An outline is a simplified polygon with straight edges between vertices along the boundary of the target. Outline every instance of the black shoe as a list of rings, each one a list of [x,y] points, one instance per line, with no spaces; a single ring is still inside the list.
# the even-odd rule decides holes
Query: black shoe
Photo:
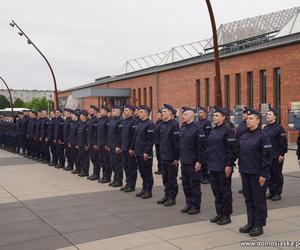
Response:
[[[190,211],[186,212],[190,215],[194,215],[200,213],[200,209],[192,208],[188,210]]]
[[[242,233],[249,233],[253,227],[253,225],[249,224],[248,224],[244,225],[244,226],[239,228],[239,232]]]
[[[202,184],[209,184],[209,182],[210,184],[209,179],[203,179],[199,182]]]
[[[110,181],[106,179],[102,179],[101,183],[110,183]]]
[[[276,194],[272,196],[271,200],[274,201],[278,201],[282,199],[280,194]]]
[[[114,183],[112,186],[112,187],[117,188],[118,187],[122,187],[122,184],[120,183]]]
[[[113,186],[114,183],[113,182],[109,182],[108,186],[109,184],[109,186]]]
[[[182,213],[188,213],[188,211],[192,208],[190,206],[186,206],[179,211]]]
[[[223,215],[217,222],[218,225],[225,225],[231,223],[231,219],[229,215]]]
[[[127,186],[122,186],[120,189],[120,191],[125,191],[127,188]]]
[[[249,234],[250,236],[254,236],[255,237],[263,234],[264,233],[263,231],[263,227],[261,226],[252,226],[254,227],[250,230]]]
[[[87,179],[92,181],[97,180],[99,180],[99,176],[94,175],[90,175],[92,176],[87,177]]]
[[[243,194],[243,190],[241,188],[238,192],[239,194]]]
[[[176,204],[176,203],[175,199],[168,199],[164,204],[164,206],[172,206]]]
[[[152,193],[150,192],[145,192],[142,196],[141,198],[144,199],[148,199],[152,197]]]
[[[68,171],[72,171],[74,169],[71,167],[66,167],[64,168],[63,169],[63,170]]]
[[[38,157],[34,157],[34,158],[31,159],[33,160],[38,160],[39,158]]]
[[[51,166],[55,166],[56,164],[52,162],[47,165]]]
[[[80,173],[76,170],[71,171],[72,174],[78,174]]]
[[[269,193],[266,195],[266,199],[272,199],[273,194]]]
[[[144,193],[144,190],[139,191],[141,192],[136,193],[136,197],[142,197]]]
[[[81,177],[87,177],[89,175],[86,173],[82,172],[78,175]]]
[[[42,158],[38,158],[37,161],[39,162],[43,162],[43,159]]]
[[[123,191],[126,192],[134,192],[135,190],[135,188],[133,187],[128,187]]]
[[[214,217],[210,219],[211,224],[212,223],[216,223],[220,220],[222,216],[219,214]]]
[[[164,196],[163,198],[157,201],[157,204],[164,204],[168,199],[168,197]]]
[[[156,171],[155,174],[158,175],[162,175],[162,171]]]
[[[49,164],[49,161],[47,160],[43,160],[41,163],[45,164]]]

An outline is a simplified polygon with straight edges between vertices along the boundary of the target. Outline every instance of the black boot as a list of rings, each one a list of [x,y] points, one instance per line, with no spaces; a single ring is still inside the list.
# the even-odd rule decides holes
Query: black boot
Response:
[[[142,197],[144,193],[144,190],[139,191],[141,192],[136,193],[136,197]]]
[[[218,225],[225,225],[231,223],[231,220],[230,215],[223,215],[217,222]]]
[[[200,213],[200,209],[192,207],[187,213],[190,215],[194,215]]]
[[[188,212],[191,208],[191,207],[187,205],[179,211],[182,213],[188,213]]]
[[[249,234],[250,236],[254,236],[255,237],[263,234],[263,227],[261,226],[255,226],[250,230]]]
[[[157,204],[164,204],[168,199],[168,197],[164,196],[162,199],[158,200],[157,199]]]
[[[242,233],[249,233],[253,227],[254,226],[250,224],[246,224],[245,226],[239,228],[239,232]]]
[[[142,196],[141,198],[144,199],[148,199],[152,197],[152,193],[150,192],[145,192]]]
[[[175,199],[173,199],[169,198],[164,204],[164,206],[172,206],[176,204],[176,203]]]
[[[133,187],[128,187],[123,191],[126,192],[134,192],[135,190],[135,188]]]
[[[212,223],[216,223],[220,220],[222,216],[219,214],[214,217],[210,219],[211,224]]]
[[[274,194],[271,199],[273,201],[278,201],[282,199],[280,194]]]

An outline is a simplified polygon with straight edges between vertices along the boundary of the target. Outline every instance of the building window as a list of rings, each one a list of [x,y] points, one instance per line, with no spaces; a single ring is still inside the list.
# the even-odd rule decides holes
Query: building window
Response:
[[[249,108],[253,108],[253,72],[247,72],[247,84],[248,100],[248,106]]]
[[[278,117],[279,124],[281,121],[281,109],[280,111],[281,103],[281,69],[279,68],[275,68],[274,71],[274,106],[278,113]]]
[[[143,99],[144,105],[147,105],[147,90],[145,87],[143,90]]]
[[[149,105],[151,108],[152,110],[153,104],[153,92],[152,87],[149,87]]]
[[[235,101],[236,105],[241,105],[241,74],[239,73],[238,72],[235,76]]]
[[[141,105],[141,90],[142,89],[138,88],[138,105]]]
[[[201,106],[201,83],[199,79],[197,80],[196,81],[196,105],[197,107]]]
[[[206,97],[205,99],[207,108],[210,104],[210,82],[209,78],[206,78],[205,81],[205,90]]]
[[[225,75],[224,79],[225,87],[224,85],[225,89],[225,105],[228,110],[230,107],[230,77],[229,75]]]
[[[132,93],[133,97],[132,96],[133,99],[133,105],[136,106],[136,91],[137,90],[133,89],[133,95]]]
[[[260,86],[261,90],[260,101],[262,103],[266,103],[267,97],[266,99],[267,92],[266,94],[267,88],[267,75],[266,70],[261,70],[260,73]]]

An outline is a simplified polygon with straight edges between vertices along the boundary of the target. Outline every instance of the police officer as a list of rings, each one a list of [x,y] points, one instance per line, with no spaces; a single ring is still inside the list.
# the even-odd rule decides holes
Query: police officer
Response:
[[[276,121],[278,115],[277,111],[272,108],[270,108],[266,116],[267,125],[263,129],[264,133],[268,134],[272,147],[272,166],[270,169],[270,178],[268,187],[269,191],[267,198],[273,200],[271,201],[276,201],[281,200],[281,196],[283,185],[283,181],[282,168],[283,166],[285,153],[287,153],[288,146],[287,145],[287,140],[286,133],[283,127]]]
[[[71,173],[74,174],[80,174],[81,172],[79,158],[79,149],[76,147],[77,143],[77,128],[78,130],[79,123],[78,116],[79,118],[80,114],[78,111],[74,111],[74,109],[71,113],[71,118],[72,120],[69,126],[70,132],[69,130],[68,146],[70,149],[70,154],[72,159],[74,163],[72,166],[72,168],[74,168],[74,164],[75,164],[75,168],[76,169],[72,169]]]
[[[153,165],[153,155],[154,133],[154,126],[153,122],[148,118],[151,112],[151,108],[145,105],[139,105],[139,117],[140,121],[137,125],[134,136],[132,145],[129,154],[136,156],[137,165],[143,182],[142,185],[142,189],[140,192],[136,193],[136,197],[140,197],[143,199],[148,199],[152,197],[153,177],[152,169]]]
[[[48,118],[48,113],[46,110],[42,110],[41,113],[40,126],[41,130],[40,134],[41,150],[42,163],[46,164],[50,163],[50,154],[48,142],[46,140],[47,136],[48,128],[50,122]]]
[[[108,124],[108,147],[110,159],[110,167],[114,174],[113,180],[109,185],[113,187],[120,187],[122,186],[123,176],[123,172],[121,158],[121,132],[122,126],[121,109],[118,105],[114,105],[112,108],[111,114],[112,116]]]
[[[298,160],[299,166],[300,168],[300,132],[299,130],[297,141],[297,151],[296,152]]]
[[[175,205],[178,192],[178,187],[177,180],[179,161],[179,123],[175,120],[173,115],[175,111],[172,105],[168,104],[164,104],[162,110],[162,118],[163,122],[160,129],[160,149],[162,172],[163,183],[165,188],[163,198],[157,201],[158,204],[163,204],[166,206],[170,206]]]
[[[110,166],[109,156],[108,145],[108,128],[109,120],[110,120],[107,115],[110,110],[107,106],[101,106],[100,109],[99,113],[100,117],[98,118],[97,135],[97,144],[99,155],[99,173],[97,173],[100,177],[100,172],[102,167],[102,178],[99,179],[98,182],[103,183],[109,183],[111,180],[111,176],[112,172]]]
[[[73,170],[74,162],[74,160],[71,153],[71,148],[69,145],[69,140],[68,142],[70,131],[70,125],[72,121],[71,115],[73,110],[69,108],[65,108],[64,111],[64,118],[65,120],[63,126],[63,138],[65,150],[65,154],[67,161],[67,166],[63,168],[65,171],[69,171]]]
[[[79,172],[78,176],[83,177],[84,177],[88,176],[89,164],[89,160],[88,139],[87,140],[88,133],[88,120],[87,122],[88,112],[85,110],[81,110],[80,113],[80,121],[77,130],[77,134],[76,140],[77,144],[76,148],[78,149],[79,155],[79,163],[78,167],[77,172]]]
[[[53,156],[55,157],[54,161],[56,164],[55,168],[64,168],[65,166],[64,144],[63,139],[63,130],[64,120],[62,117],[62,110],[56,110],[55,113],[56,118],[54,124],[54,141],[56,149],[56,154]]]
[[[92,181],[101,179],[100,178],[100,170],[99,153],[97,145],[97,132],[98,120],[96,116],[99,111],[98,107],[94,105],[91,105],[89,111],[90,118],[88,122],[88,142],[90,154],[90,158],[93,165],[93,174],[86,178]]]
[[[236,158],[235,151],[235,135],[234,130],[230,127],[226,121],[227,111],[223,108],[219,107],[215,107],[213,117],[213,121],[216,127],[211,132],[208,138],[208,169],[210,173],[210,183],[215,199],[215,207],[217,215],[209,220],[221,226],[232,222],[230,216],[232,213],[232,199],[231,180],[234,163]]]
[[[20,143],[21,143],[22,154],[24,157],[27,153],[27,151],[28,145],[26,135],[27,134],[28,122],[29,119],[28,114],[29,114],[28,111],[23,111],[23,118],[21,120],[21,136],[20,134],[21,139]]]
[[[134,156],[129,154],[129,150],[132,144],[134,134],[136,126],[137,126],[137,121],[134,119],[133,114],[135,109],[134,105],[126,104],[123,110],[123,114],[124,118],[122,122],[121,139],[122,164],[125,174],[126,178],[125,181],[125,185],[119,190],[126,192],[131,192],[135,191],[135,188],[137,176],[137,169],[136,160]]]
[[[41,161],[41,143],[40,139],[41,135],[41,111],[38,111],[37,113],[36,126],[35,130],[34,137],[36,151],[35,158],[34,156],[33,160]]]
[[[57,164],[56,147],[55,139],[54,134],[55,133],[54,129],[55,119],[56,121],[55,111],[51,111],[50,114],[50,119],[47,130],[47,136],[45,140],[50,149],[51,155],[51,162],[47,164],[50,166],[54,166]]]
[[[236,143],[238,146],[240,138],[244,133],[246,133],[248,130],[247,125],[246,121],[247,121],[248,114],[248,110],[245,106],[242,114],[242,119],[243,119],[241,123],[238,126],[236,132]],[[243,190],[241,189],[237,192],[242,193],[243,193]]]
[[[157,168],[158,168],[155,174],[160,175],[162,174],[161,158],[160,155],[160,131],[162,123],[163,123],[162,118],[162,111],[160,108],[157,113],[155,125],[154,140],[156,153],[157,163]]]
[[[200,106],[198,110],[199,119],[198,120],[197,124],[204,133],[205,135],[205,139],[207,140],[212,128],[211,123],[207,118],[207,110],[203,107]],[[203,184],[208,184],[209,182],[209,176],[208,169],[206,161],[203,161],[201,166],[200,175],[200,183]],[[203,144],[206,146],[207,144],[208,143]],[[206,148],[202,150],[205,150],[206,152]]]
[[[204,138],[205,136],[204,132],[200,130],[200,127],[194,122],[196,110],[191,107],[182,107],[182,119],[183,123],[180,132],[180,159],[181,165],[182,183],[183,189],[185,196],[186,201],[186,205],[181,211],[182,213],[186,213],[190,215],[196,214],[200,212],[201,200],[202,192],[201,194],[200,176],[200,172],[201,166],[203,159],[203,148],[201,144],[200,138]]]
[[[258,236],[263,234],[263,228],[266,224],[267,212],[266,196],[267,182],[269,178],[269,171],[271,166],[272,154],[272,146],[266,133],[261,128],[261,114],[255,110],[249,108],[247,122],[248,132],[242,135],[239,142],[238,148],[239,166],[242,179],[243,191],[247,212],[247,224],[238,230],[242,233],[248,233],[252,236]]]

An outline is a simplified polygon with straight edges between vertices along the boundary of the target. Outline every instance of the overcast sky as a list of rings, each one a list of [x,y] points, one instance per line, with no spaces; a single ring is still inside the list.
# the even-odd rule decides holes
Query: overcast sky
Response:
[[[11,88],[18,89],[52,89],[53,84],[49,69],[41,57],[32,46],[27,45],[26,40],[18,35],[16,29],[11,28],[8,24],[11,19],[16,21],[44,53],[52,65],[57,79],[59,89],[64,89],[92,82],[96,78],[107,75],[115,75],[127,60],[167,50],[174,46],[205,39],[211,37],[210,23],[205,0],[66,0],[0,0],[0,75],[7,81]],[[228,22],[293,7],[300,6],[300,0],[211,0],[215,13],[217,25]]]

